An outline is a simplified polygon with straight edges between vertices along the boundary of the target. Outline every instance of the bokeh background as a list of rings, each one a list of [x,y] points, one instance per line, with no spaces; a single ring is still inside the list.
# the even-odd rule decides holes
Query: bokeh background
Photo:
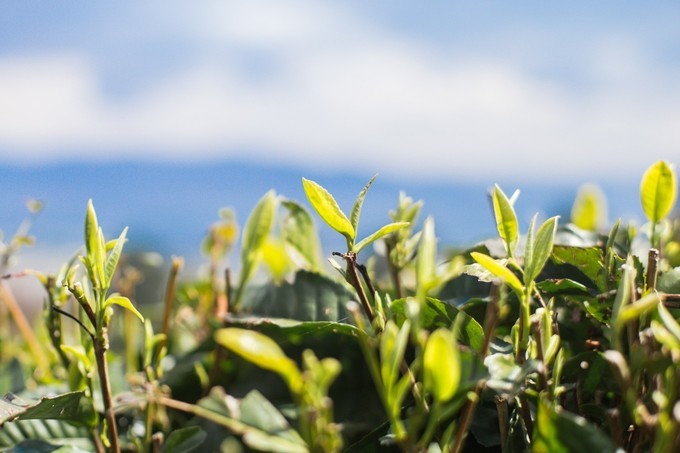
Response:
[[[610,218],[641,219],[637,188],[643,171],[656,160],[680,161],[680,4],[673,1],[644,2],[440,1],[197,1],[46,2],[31,0],[4,0],[0,17],[0,227],[8,238],[26,215],[25,201],[36,197],[46,204],[33,226],[37,246],[23,251],[18,265],[54,273],[82,242],[82,226],[87,198],[93,199],[106,234],[113,236],[130,225],[129,250],[154,250],[164,259],[175,253],[195,264],[200,263],[199,244],[221,207],[233,206],[241,224],[256,201],[271,187],[288,197],[304,201],[300,177],[312,178],[328,188],[346,209],[373,173],[380,174],[367,199],[362,228],[367,231],[386,222],[401,190],[425,203],[424,213],[435,217],[442,244],[466,245],[493,235],[494,226],[487,198],[488,189],[497,181],[509,193],[522,189],[517,205],[524,228],[533,212],[566,216],[577,189],[584,182],[599,183],[608,198]],[[321,227],[327,252],[342,248],[342,240]]]

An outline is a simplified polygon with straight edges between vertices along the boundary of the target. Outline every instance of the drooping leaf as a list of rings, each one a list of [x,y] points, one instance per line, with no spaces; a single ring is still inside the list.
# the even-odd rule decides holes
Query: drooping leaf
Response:
[[[385,225],[375,232],[362,240],[354,246],[354,252],[358,254],[365,247],[378,239],[379,239],[400,229],[407,227],[410,224],[407,222],[396,222]]]
[[[52,397],[44,397],[36,401],[26,401],[18,397],[9,395],[0,399],[0,425],[15,419],[26,420],[38,419],[43,420],[47,419],[64,420],[70,421],[74,423],[86,426],[92,426],[94,419],[94,410],[89,399],[85,398],[84,391],[66,393]]]
[[[104,306],[105,308],[115,304],[120,306],[128,310],[137,316],[140,320],[140,321],[144,322],[144,319],[140,312],[136,309],[132,303],[129,298],[115,294],[106,299]]]
[[[571,210],[571,223],[584,230],[589,231],[598,231],[606,225],[607,221],[607,205],[605,196],[601,189],[597,186],[593,184],[585,184],[579,188],[578,192]]]
[[[508,256],[512,257],[519,237],[519,228],[516,214],[512,205],[506,194],[502,191],[498,185],[495,185],[492,197],[495,218],[499,235],[504,241],[506,245],[506,249]]]
[[[458,347],[450,330],[443,328],[439,328],[430,335],[425,346],[423,358],[424,376],[424,385],[425,389],[430,391],[436,401],[443,402],[452,398],[458,388],[461,373],[460,366],[460,360],[458,356]]]
[[[531,246],[527,243],[524,268],[524,282],[527,286],[538,277],[550,256],[553,248],[553,244],[557,226],[557,217],[552,217],[545,222],[539,229],[535,236],[531,235]],[[530,227],[533,228],[533,219]]]
[[[591,424],[584,418],[564,410],[558,406],[550,404],[545,398],[541,398],[539,402],[536,426],[534,432],[532,451],[543,453],[586,451],[592,452],[615,453],[617,449],[608,436]]]
[[[359,220],[364,201],[366,195],[368,190],[376,178],[377,174],[370,179],[366,185],[359,194],[353,205],[350,215],[350,222],[353,228],[353,231],[358,232],[358,228]]]
[[[303,187],[306,195],[310,203],[319,215],[331,228],[345,236],[350,246],[353,244],[356,234],[355,230],[350,221],[338,205],[336,201],[330,193],[316,182],[303,178]]]
[[[288,358],[277,344],[268,337],[258,332],[237,328],[221,328],[215,334],[215,341],[219,344],[258,366],[261,368],[275,372],[281,376],[288,384],[292,391],[299,391],[299,386],[301,383],[301,378],[300,373],[295,362]]]
[[[650,222],[657,223],[667,215],[673,207],[677,194],[677,185],[675,172],[665,161],[658,161],[647,169],[641,181],[640,189],[642,208]]]
[[[289,211],[282,225],[282,233],[283,239],[295,249],[309,264],[312,271],[320,271],[322,268],[320,257],[321,251],[319,240],[312,218],[304,207],[297,203],[291,200],[283,200],[282,205]]]
[[[474,260],[485,268],[494,275],[510,286],[520,297],[523,292],[523,288],[522,284],[515,274],[506,267],[487,255],[477,252],[471,252],[471,255]]]
[[[205,431],[198,426],[192,426],[178,429],[172,431],[166,440],[160,453],[186,452],[187,453],[196,450],[204,441],[207,435]]]

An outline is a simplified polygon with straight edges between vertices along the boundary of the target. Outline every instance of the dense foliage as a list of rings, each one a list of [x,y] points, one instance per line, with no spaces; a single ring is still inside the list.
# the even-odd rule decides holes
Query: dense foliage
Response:
[[[116,240],[105,240],[91,201],[86,210],[84,247],[54,275],[30,270],[7,275],[9,259],[30,239],[27,222],[2,247],[0,298],[0,390],[7,393],[0,401],[0,451],[282,451],[547,451],[680,451],[680,225],[668,219],[676,200],[677,184],[674,170],[662,160],[649,167],[640,184],[641,204],[649,223],[639,228],[618,221],[608,230],[605,201],[595,186],[585,186],[576,197],[570,219],[533,219],[523,235],[513,205],[522,201],[497,186],[489,193],[499,237],[457,252],[438,250],[434,218],[418,219],[422,205],[401,193],[387,224],[363,239],[357,235],[363,202],[374,179],[360,192],[348,215],[318,182],[302,179],[307,201],[326,225],[345,237],[346,250],[334,251],[326,267],[313,218],[303,205],[270,191],[258,201],[241,231],[231,210],[224,210],[201,245],[209,267],[207,279],[181,280],[182,259],[173,259],[162,304],[147,303],[138,288],[145,275],[123,252],[126,230]],[[27,322],[6,283],[13,278],[38,278],[45,289],[44,312],[34,326]],[[241,252],[235,280],[227,259],[238,243]]]

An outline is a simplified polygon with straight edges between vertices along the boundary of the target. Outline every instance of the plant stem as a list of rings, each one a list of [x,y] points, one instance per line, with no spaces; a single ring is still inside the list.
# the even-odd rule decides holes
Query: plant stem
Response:
[[[173,257],[169,276],[166,288],[164,310],[163,316],[162,331],[161,331],[165,336],[167,344],[168,338],[170,318],[172,311],[173,304],[175,299],[176,283],[177,277],[183,265],[183,259],[179,257]]]
[[[364,311],[373,327],[373,321],[375,317],[371,306],[369,302],[364,289],[361,283],[357,269],[358,265],[356,260],[357,256],[356,253],[350,251],[345,254],[334,252],[334,255],[342,257],[347,262],[347,274],[349,277],[350,283],[355,289],[357,293]]]
[[[450,450],[453,453],[459,453],[461,452],[471,424],[473,417],[475,411],[480,399],[480,395],[486,383],[483,381],[477,384],[474,391],[474,397],[468,400],[463,410],[455,436],[454,443]]]
[[[115,415],[113,411],[113,406],[107,362],[106,357],[106,352],[108,348],[108,335],[106,326],[98,329],[94,344],[94,351],[97,364],[103,403],[104,405],[105,418],[107,422],[107,435],[111,444],[111,451],[118,453],[120,450]]]

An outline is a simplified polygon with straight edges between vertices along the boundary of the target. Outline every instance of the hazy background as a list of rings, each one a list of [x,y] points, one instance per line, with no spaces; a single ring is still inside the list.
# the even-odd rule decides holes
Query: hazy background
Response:
[[[25,215],[23,204],[31,196],[45,201],[45,210],[35,222],[36,247],[23,253],[20,266],[51,268],[69,257],[81,241],[86,200],[92,197],[107,235],[117,235],[125,225],[131,226],[129,249],[158,250],[164,258],[176,253],[198,263],[199,242],[221,206],[234,206],[242,224],[253,204],[270,187],[289,197],[304,200],[299,178],[306,176],[328,187],[348,210],[355,195],[373,173],[381,174],[368,196],[363,230],[385,223],[401,189],[425,202],[425,214],[434,214],[442,243],[468,244],[493,234],[494,227],[486,197],[487,189],[499,181],[508,193],[523,189],[517,205],[524,227],[532,212],[567,215],[577,187],[588,180],[601,184],[610,202],[610,217],[641,218],[637,190],[642,172],[655,160],[680,161],[680,4],[676,2],[408,1],[196,1],[47,2],[28,0],[5,0],[0,15],[0,229],[10,236]],[[321,228],[327,252],[342,247],[342,241]]]

